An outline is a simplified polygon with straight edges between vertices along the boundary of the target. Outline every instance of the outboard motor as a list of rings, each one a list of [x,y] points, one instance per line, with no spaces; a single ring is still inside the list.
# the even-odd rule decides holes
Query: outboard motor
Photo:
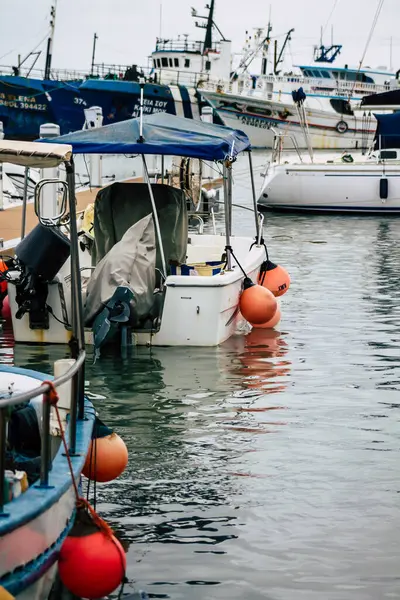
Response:
[[[19,308],[15,315],[17,319],[21,319],[25,313],[29,313],[29,324],[31,329],[49,329],[49,309],[47,305],[48,285],[55,277],[70,255],[70,240],[56,227],[50,227],[39,223],[18,245],[15,250],[17,264],[15,268],[19,270],[21,274],[19,279],[15,282],[16,288],[16,300]]]

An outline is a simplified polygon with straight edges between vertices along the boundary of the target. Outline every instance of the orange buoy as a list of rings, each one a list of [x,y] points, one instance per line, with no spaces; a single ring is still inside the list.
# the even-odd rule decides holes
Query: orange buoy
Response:
[[[128,453],[126,445],[120,436],[114,432],[109,435],[93,439],[87,456],[83,470],[83,474],[90,479],[100,482],[108,482],[116,478],[123,472],[127,465],[128,461]]]
[[[273,317],[268,321],[262,324],[255,324],[254,326],[255,328],[264,329],[271,329],[273,328],[280,322],[281,318],[281,312],[279,306],[278,306],[276,311]]]
[[[261,265],[258,283],[270,291],[277,297],[281,296],[287,292],[290,286],[290,277],[288,272],[282,266],[274,264],[268,259]]]
[[[62,582],[72,594],[81,598],[99,599],[109,595],[121,584],[125,575],[126,565],[126,558],[124,550],[119,541],[113,536],[108,535],[102,531],[97,531],[88,535],[72,536],[67,537],[60,550],[58,565],[59,574]]]
[[[246,278],[244,284],[244,290],[240,297],[239,304],[240,310],[244,318],[252,325],[265,323],[273,317],[277,309],[277,301],[273,294],[266,288],[252,283],[250,279]]]

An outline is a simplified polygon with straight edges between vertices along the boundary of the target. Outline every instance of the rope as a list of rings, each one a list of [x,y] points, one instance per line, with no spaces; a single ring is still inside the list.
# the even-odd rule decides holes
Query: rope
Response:
[[[86,508],[89,512],[94,522],[102,532],[109,537],[113,536],[113,531],[107,523],[99,516],[86,499],[80,496],[77,484],[74,475],[72,463],[63,428],[58,406],[57,405],[59,398],[56,388],[54,386],[53,382],[49,381],[44,381],[42,385],[48,385],[51,389],[44,394],[45,400],[50,403],[50,405],[54,407],[65,453],[67,460],[75,495],[77,508]]]
[[[380,14],[382,8],[385,0],[378,0],[378,4],[377,8],[371,27],[363,54],[360,61],[356,76],[356,80],[360,71],[366,55],[370,42]],[[349,94],[349,100],[353,95],[354,91],[357,81],[355,80],[350,93]]]
[[[80,496],[77,484],[75,480],[72,463],[66,441],[59,410],[57,405],[59,398],[57,391],[52,381],[44,381],[41,385],[47,385],[51,388],[44,394],[45,399],[55,410],[62,441],[67,459],[76,500],[76,508],[88,511],[93,522],[97,527],[109,540],[113,542],[119,552],[122,565],[124,565],[124,557],[122,553],[120,545],[116,543],[116,540],[113,529],[99,516],[94,508],[90,504],[88,500]],[[122,598],[124,587],[128,580],[125,573],[125,569],[123,569],[124,573],[122,580],[118,598]]]
[[[333,6],[327,20],[323,29],[321,33],[321,41],[324,36],[325,32],[333,14],[337,5],[338,1],[339,0],[334,0]]]

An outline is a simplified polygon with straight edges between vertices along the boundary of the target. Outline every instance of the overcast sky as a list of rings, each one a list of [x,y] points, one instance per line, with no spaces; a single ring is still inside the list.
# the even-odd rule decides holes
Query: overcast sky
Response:
[[[357,65],[363,53],[379,0],[298,0],[216,0],[216,21],[226,38],[232,40],[234,51],[239,52],[243,46],[246,29],[251,33],[257,28],[266,25],[271,4],[273,29],[272,36],[281,36],[290,28],[295,28],[285,65],[310,63],[313,45],[319,42],[320,27],[325,26],[334,5],[336,6],[326,30],[325,44],[330,41],[330,25],[334,26],[334,43],[343,43],[343,52],[337,63]],[[146,65],[160,30],[160,0],[58,0],[53,60],[53,67],[65,68],[90,69],[93,34],[98,33],[96,62]],[[0,0],[0,65],[16,64],[18,52],[24,56],[40,42],[47,34],[51,0]],[[373,67],[390,64],[390,38],[392,37],[394,71],[400,68],[400,0],[385,0],[364,64]],[[195,6],[201,15],[205,0],[162,0],[162,37],[173,37],[187,32],[193,39],[202,39],[203,31],[195,28],[190,9],[191,5]],[[39,47],[43,52],[39,60],[44,65],[45,45],[44,41]]]

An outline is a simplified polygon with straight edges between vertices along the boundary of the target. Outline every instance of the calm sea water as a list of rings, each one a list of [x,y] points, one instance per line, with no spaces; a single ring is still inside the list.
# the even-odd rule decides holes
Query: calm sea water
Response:
[[[236,336],[218,348],[135,349],[127,361],[106,353],[94,364],[87,364],[87,387],[103,420],[120,434],[127,444],[131,458],[126,472],[114,483],[98,487],[98,509],[129,544],[126,593],[142,588],[153,598],[204,600],[321,600],[374,600],[400,597],[400,495],[399,428],[400,406],[400,222],[397,218],[266,215],[265,232],[271,259],[289,268],[293,285],[281,301],[283,319],[277,331],[254,330],[248,337]],[[16,348],[6,334],[1,349],[1,361],[50,371],[52,362],[65,354],[63,348]],[[242,162],[233,186],[240,202],[250,203]],[[235,231],[252,234],[252,214],[237,210]]]

